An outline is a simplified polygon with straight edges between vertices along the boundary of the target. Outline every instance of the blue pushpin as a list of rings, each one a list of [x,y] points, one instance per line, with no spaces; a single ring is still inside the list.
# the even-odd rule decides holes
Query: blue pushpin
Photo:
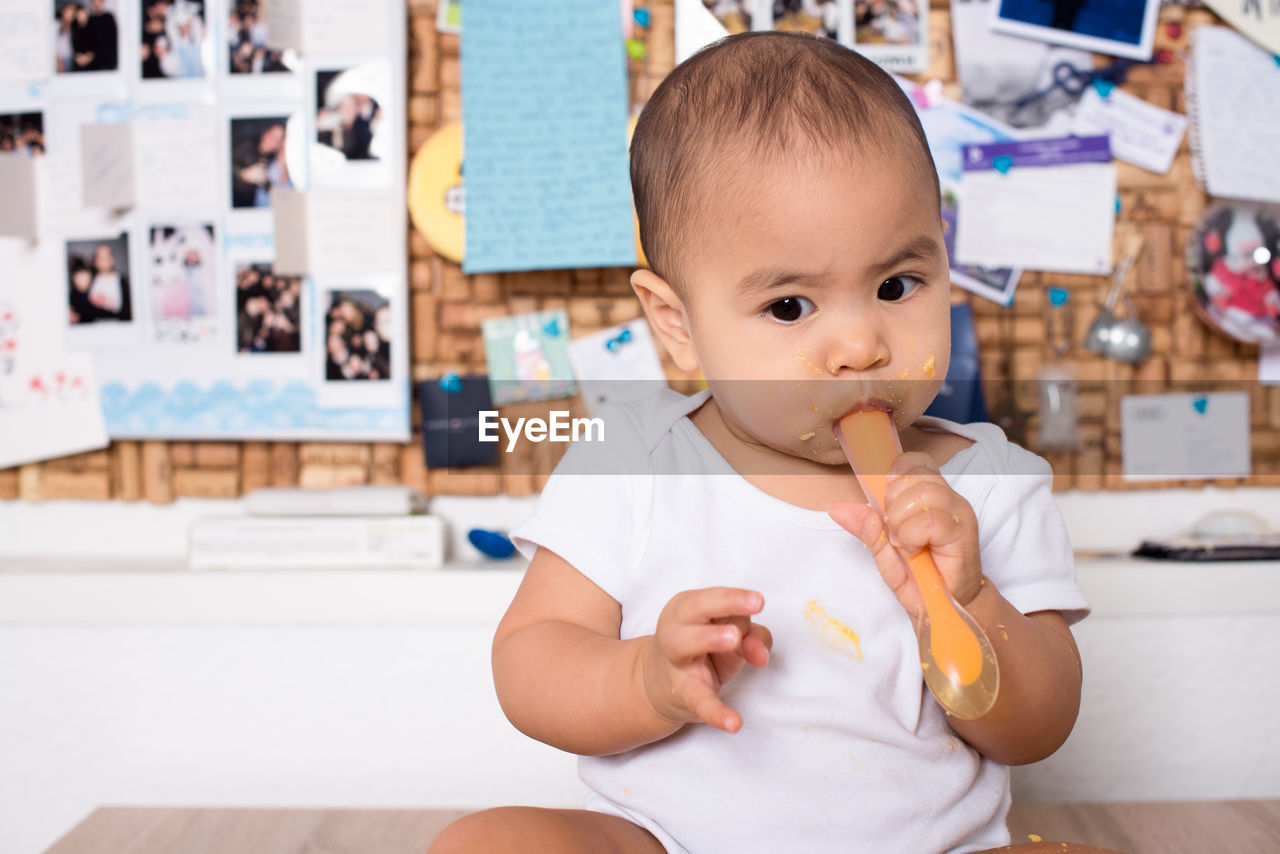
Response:
[[[1115,200],[1114,209],[1116,214],[1119,215],[1122,209],[1122,205],[1120,197],[1116,196]]]
[[[633,18],[636,24],[644,29],[650,27],[650,11],[646,8],[637,8],[633,10]]]
[[[1060,307],[1066,304],[1070,295],[1066,288],[1058,287],[1051,287],[1047,290],[1050,302],[1053,307]]]
[[[456,372],[449,372],[439,379],[438,384],[440,389],[449,394],[456,394],[462,391],[463,384],[461,379]]]
[[[617,336],[606,341],[605,346],[608,351],[613,352],[617,352],[621,345],[627,343],[631,340],[632,336],[630,328],[625,328]]]
[[[1007,174],[1013,166],[1013,158],[1009,155],[999,155],[993,159],[992,165],[995,169],[1002,174]]]
[[[1095,78],[1092,85],[1102,99],[1107,99],[1116,85],[1114,81],[1102,78]]]
[[[559,318],[551,318],[543,327],[543,332],[550,337],[558,337],[560,334]]]
[[[479,551],[487,557],[494,559],[505,559],[511,557],[516,551],[515,547],[511,540],[503,534],[495,531],[477,528],[469,529],[467,536],[470,543]]]

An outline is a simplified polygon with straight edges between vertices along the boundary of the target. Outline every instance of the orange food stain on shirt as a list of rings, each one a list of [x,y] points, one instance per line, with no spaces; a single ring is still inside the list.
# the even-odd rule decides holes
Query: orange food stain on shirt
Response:
[[[846,657],[855,660],[862,660],[861,644],[859,635],[842,622],[828,616],[822,605],[816,600],[812,600],[807,603],[804,615],[810,626],[811,632],[825,647]]]

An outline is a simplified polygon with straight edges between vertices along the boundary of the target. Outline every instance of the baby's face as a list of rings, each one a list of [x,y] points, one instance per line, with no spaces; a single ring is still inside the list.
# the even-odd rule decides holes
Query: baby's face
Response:
[[[933,188],[907,158],[870,155],[852,166],[829,154],[799,155],[785,164],[752,168],[722,183],[723,205],[713,199],[708,209],[715,213],[689,236],[697,242],[685,265],[690,337],[697,361],[728,421],[749,439],[787,454],[829,464],[844,463],[832,430],[833,420],[869,401],[891,409],[899,428],[914,422],[929,405],[947,375],[950,347],[950,283],[940,219]]]

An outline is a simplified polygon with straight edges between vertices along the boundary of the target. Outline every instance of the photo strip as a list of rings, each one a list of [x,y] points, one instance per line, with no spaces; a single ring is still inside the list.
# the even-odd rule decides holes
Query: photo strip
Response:
[[[53,6],[54,22],[53,33],[54,69],[57,74],[77,74],[119,70],[119,33],[117,0],[55,0]]]
[[[153,225],[149,233],[148,275],[150,282],[150,298],[154,340],[181,344],[208,343],[217,332],[216,248],[214,224],[210,223],[174,223]]]
[[[394,336],[390,300],[376,291],[363,289],[329,289],[325,298],[325,377],[326,381],[385,380],[391,377],[391,349]]]
[[[992,5],[991,28],[998,32],[1140,61],[1150,60],[1153,52],[1155,22],[1159,14],[1160,0],[1070,0],[1066,2],[1046,2],[1042,0],[995,0]]]
[[[289,116],[231,118],[230,123],[230,148],[231,204],[233,208],[270,208],[270,193],[275,188],[292,189],[294,185],[290,171],[286,148],[286,141]]]
[[[201,79],[210,76],[213,45],[213,36],[206,22],[204,3],[193,0],[143,0],[142,11],[141,39],[139,44],[140,72],[143,80],[184,80]]]
[[[74,326],[102,323],[110,324],[130,323],[133,319],[133,297],[130,280],[130,261],[127,233],[110,238],[70,240],[65,243],[65,268],[67,272],[68,316],[69,323]]]
[[[232,75],[255,75],[291,73],[297,65],[297,56],[295,51],[268,46],[268,12],[269,0],[228,0],[227,27],[229,51],[228,64],[228,73]]]
[[[0,114],[0,154],[9,154],[30,158],[43,156],[46,150],[44,132],[43,114],[38,112]]]
[[[274,273],[270,262],[240,262],[235,264],[236,324],[237,352],[244,354],[277,353],[299,353],[301,349],[301,324],[302,278],[298,276],[283,276]]]

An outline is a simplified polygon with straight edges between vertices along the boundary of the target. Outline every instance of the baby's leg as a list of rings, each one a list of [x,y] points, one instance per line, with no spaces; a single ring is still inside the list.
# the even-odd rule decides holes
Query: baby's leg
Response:
[[[984,851],[978,854],[1123,854],[1117,851],[1084,844],[1060,842],[1043,842],[1036,842],[1017,844]]]
[[[462,854],[466,852],[516,851],[525,852],[554,852],[566,854],[665,854],[665,849],[650,832],[626,819],[595,811],[525,807],[501,807],[469,814],[447,826],[436,838],[428,849],[428,854]]]

